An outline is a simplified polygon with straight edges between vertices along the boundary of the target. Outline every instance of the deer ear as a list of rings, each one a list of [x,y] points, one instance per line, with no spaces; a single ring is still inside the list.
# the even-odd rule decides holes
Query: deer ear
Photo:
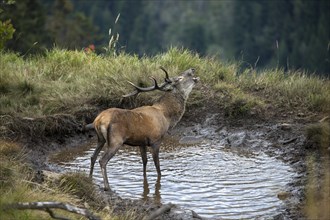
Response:
[[[165,88],[164,90],[167,91],[171,91],[175,88],[174,87],[172,84],[168,84]]]
[[[169,92],[173,90],[175,87],[176,80],[175,82],[175,80],[171,78],[171,83],[167,84],[163,89],[163,91]]]

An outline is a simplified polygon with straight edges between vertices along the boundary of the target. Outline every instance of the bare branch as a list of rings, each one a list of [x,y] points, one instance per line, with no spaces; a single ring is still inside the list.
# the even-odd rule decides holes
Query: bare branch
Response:
[[[46,208],[44,211],[48,212],[51,217],[55,219],[64,220],[70,220],[70,219],[63,217],[55,215],[53,211],[49,208]]]
[[[92,214],[89,210],[81,208],[68,204],[67,204],[60,202],[28,202],[24,203],[19,203],[9,204],[3,208],[6,209],[20,209],[18,210],[31,209],[42,210],[48,212],[52,218],[67,220],[66,218],[55,216],[51,209],[60,209],[68,211],[74,213],[82,215],[91,220],[100,220],[100,218]]]

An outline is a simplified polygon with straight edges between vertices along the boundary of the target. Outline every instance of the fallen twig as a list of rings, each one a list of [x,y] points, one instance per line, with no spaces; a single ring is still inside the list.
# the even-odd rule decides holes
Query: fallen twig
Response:
[[[144,217],[143,220],[150,220],[154,219],[160,215],[170,210],[174,205],[175,204],[170,203],[169,204],[161,206],[161,207],[152,213],[148,216]]]
[[[296,137],[291,139],[279,142],[283,145],[286,145],[291,143],[297,140],[299,138]]]
[[[82,215],[91,220],[100,220],[100,218],[92,214],[89,210],[81,208],[68,204],[67,204],[60,202],[28,202],[24,203],[19,203],[9,204],[2,209],[18,209],[22,210],[27,209],[31,209],[42,210],[49,213],[49,214],[52,218],[57,219],[67,220],[68,219],[60,216],[56,216],[51,209],[60,209],[68,211],[74,213]]]

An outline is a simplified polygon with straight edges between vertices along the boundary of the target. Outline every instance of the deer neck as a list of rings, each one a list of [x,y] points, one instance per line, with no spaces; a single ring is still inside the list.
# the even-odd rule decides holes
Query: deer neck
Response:
[[[185,97],[182,94],[178,93],[170,93],[168,92],[163,95],[153,106],[154,106],[160,109],[169,122],[170,126],[170,128],[173,128],[181,119],[185,111],[185,107],[186,101]]]

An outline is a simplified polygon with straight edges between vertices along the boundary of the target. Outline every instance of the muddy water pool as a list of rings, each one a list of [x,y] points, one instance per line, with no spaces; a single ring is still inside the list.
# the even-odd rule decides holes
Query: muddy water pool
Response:
[[[143,179],[142,162],[138,148],[124,146],[108,163],[108,176],[111,189],[123,198],[149,200],[158,203],[174,203],[184,208],[193,210],[202,217],[227,219],[268,218],[274,217],[284,210],[284,202],[277,197],[278,193],[286,191],[288,185],[296,175],[290,166],[260,151],[242,151],[232,148],[225,147],[223,142],[204,139],[192,144],[180,144],[180,141],[172,138],[167,138],[161,146],[160,161],[162,172],[162,180],[157,183],[157,174],[152,160],[151,153],[148,153],[147,179]],[[92,141],[87,145],[87,149],[68,160],[64,159],[56,161],[64,170],[89,172],[90,158],[95,148],[96,143]],[[96,163],[93,178],[95,183],[103,187],[103,181],[98,162]]]

